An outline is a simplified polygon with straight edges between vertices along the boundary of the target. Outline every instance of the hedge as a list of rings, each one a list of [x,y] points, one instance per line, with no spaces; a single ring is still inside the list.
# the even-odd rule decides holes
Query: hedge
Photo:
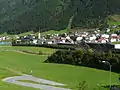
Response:
[[[75,46],[66,45],[62,45],[52,44],[12,44],[12,46],[30,46],[43,47],[49,48],[60,49],[68,49],[75,50]]]
[[[109,70],[109,66],[106,65],[102,63],[102,61],[106,61],[110,62],[112,66],[112,70],[116,72],[120,72],[120,54],[115,54],[110,51],[108,53],[102,52],[93,52],[93,51],[89,49],[90,50],[85,50],[79,49],[81,50],[60,50],[56,52],[49,57],[48,58],[45,62],[48,63],[53,63],[64,64],[68,64],[82,66],[80,65],[94,68]]]
[[[12,46],[29,46],[42,47],[50,48],[59,49],[67,49],[68,50],[69,49],[74,50],[80,48],[85,49],[85,50],[91,48],[95,51],[100,52],[108,52],[110,50],[114,53],[120,53],[120,49],[114,49],[114,45],[110,44],[104,44],[100,43],[102,44],[98,43],[85,43],[90,47],[88,48],[86,46],[82,45],[82,43],[79,45],[78,43],[77,45],[73,44],[25,44],[21,43],[23,44],[17,43],[12,42]]]

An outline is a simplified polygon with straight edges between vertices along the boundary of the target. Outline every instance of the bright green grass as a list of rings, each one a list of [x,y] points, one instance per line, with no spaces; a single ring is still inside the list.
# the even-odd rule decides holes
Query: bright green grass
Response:
[[[108,24],[111,25],[120,25],[120,15],[116,14],[115,15],[109,16]]]
[[[45,54],[49,55],[57,50],[55,49],[48,48],[38,47],[32,47],[18,46],[9,46],[7,47],[8,46],[0,48],[0,50],[5,50],[3,49],[8,50],[23,50],[32,52],[39,53],[39,51]]]
[[[16,71],[20,71],[16,68],[18,63],[20,62],[25,64],[26,63],[26,67],[29,63],[30,62],[31,64],[34,63],[34,60],[35,62],[36,63],[41,62],[47,58],[48,57],[42,56],[35,56],[22,54],[13,52],[2,52],[4,51],[0,52],[0,80],[6,77],[16,76],[17,74],[6,69],[4,68],[8,67],[14,70],[15,68]],[[17,85],[5,83],[1,81],[0,82],[0,90],[40,90],[38,89],[30,88]],[[6,57],[7,53],[8,54],[10,55],[6,58],[3,57]],[[22,67],[22,63],[21,65],[20,63],[18,67]],[[28,67],[28,73],[30,69]],[[26,60],[27,58],[28,62],[26,62]],[[36,59],[38,62],[35,61]],[[33,61],[31,62],[32,59]],[[26,73],[25,71],[24,73]]]
[[[115,28],[111,28],[111,26],[116,25],[120,25],[120,20],[119,22],[117,21],[118,22],[112,21],[108,21],[108,25],[110,25],[111,31],[109,32],[113,33],[119,30],[120,30],[120,27]]]
[[[120,44],[120,42],[113,42],[113,44]]]
[[[109,25],[120,25],[120,22],[116,22],[110,21],[112,22],[108,22]]]
[[[73,88],[75,89],[78,83],[85,80],[87,82],[89,89],[87,90],[93,90],[94,87],[97,87],[97,84],[109,84],[109,72],[107,71],[99,70],[85,67],[81,67],[69,65],[50,64],[41,63],[46,59],[47,59],[47,56],[40,56],[34,55],[36,56],[31,55],[27,55],[13,52],[0,52],[0,66],[1,68],[6,67],[8,67],[21,72],[29,74],[31,69],[33,71],[32,75],[37,77],[42,78],[59,82],[65,84],[67,84],[69,88]],[[0,86],[0,90],[36,90],[31,88],[31,89],[23,87],[21,89],[17,88],[22,86],[18,86],[10,84],[10,87],[2,88]],[[112,73],[112,84],[114,84],[118,83],[118,74],[116,73]],[[1,83],[4,85],[8,85],[6,83],[0,82]],[[106,89],[101,89],[104,90]]]

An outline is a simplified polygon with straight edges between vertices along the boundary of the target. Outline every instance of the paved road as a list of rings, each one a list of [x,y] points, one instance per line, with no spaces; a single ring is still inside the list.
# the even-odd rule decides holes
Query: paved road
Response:
[[[70,90],[72,89],[68,89],[59,87],[54,87],[57,86],[65,86],[67,85],[63,84],[51,81],[47,80],[34,77],[32,75],[28,75],[24,74],[21,76],[9,77],[2,80],[3,81],[9,83],[20,85],[28,87],[31,87],[45,90]],[[40,83],[42,84],[38,84],[25,82],[19,81],[21,80],[27,80]]]

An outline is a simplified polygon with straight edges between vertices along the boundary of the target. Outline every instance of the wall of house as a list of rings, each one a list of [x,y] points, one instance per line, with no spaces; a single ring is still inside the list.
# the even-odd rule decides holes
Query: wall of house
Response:
[[[116,44],[114,45],[115,49],[120,49],[120,44]]]

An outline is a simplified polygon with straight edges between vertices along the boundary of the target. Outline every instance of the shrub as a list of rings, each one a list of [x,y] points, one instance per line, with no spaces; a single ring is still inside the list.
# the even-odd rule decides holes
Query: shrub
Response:
[[[43,55],[43,52],[41,51],[38,52],[39,55]]]
[[[109,69],[109,66],[105,65],[102,63],[100,62],[105,61],[106,61],[110,62],[112,66],[112,70],[115,71],[120,71],[120,54],[114,54],[111,52],[106,53],[104,52],[94,52],[91,50],[84,50],[80,49],[78,50],[61,50],[54,53],[49,57],[48,58],[45,62],[53,63],[66,64],[77,65],[81,65],[94,68],[105,69],[105,70]]]
[[[81,81],[83,82],[79,82],[77,86],[77,90],[88,90],[88,86],[86,82],[87,81]]]

